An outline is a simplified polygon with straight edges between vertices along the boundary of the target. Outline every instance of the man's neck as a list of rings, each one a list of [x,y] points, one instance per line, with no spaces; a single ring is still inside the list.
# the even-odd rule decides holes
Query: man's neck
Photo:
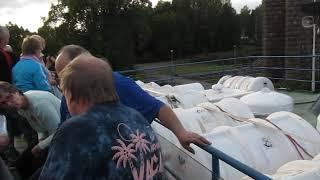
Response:
[[[24,95],[22,95],[22,103],[23,101],[21,109],[22,108],[24,110],[28,109],[29,105],[29,102],[26,96]]]
[[[76,111],[78,111],[74,113],[77,113],[74,115],[78,115],[89,111],[90,108],[94,105],[93,103],[83,102],[79,102],[77,106],[77,107]]]

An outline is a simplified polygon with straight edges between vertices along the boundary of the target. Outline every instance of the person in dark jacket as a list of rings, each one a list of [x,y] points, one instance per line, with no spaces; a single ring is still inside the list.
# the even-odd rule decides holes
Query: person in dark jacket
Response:
[[[12,79],[11,76],[11,72],[12,68],[17,62],[18,58],[15,57],[12,52],[8,51],[6,47],[8,45],[10,36],[9,30],[5,27],[4,26],[0,26],[0,81],[5,81],[11,83]]]

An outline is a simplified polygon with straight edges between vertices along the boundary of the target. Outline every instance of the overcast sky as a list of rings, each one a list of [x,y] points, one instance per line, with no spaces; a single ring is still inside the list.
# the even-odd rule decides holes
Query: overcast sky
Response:
[[[10,21],[13,23],[28,29],[33,32],[37,31],[38,28],[42,26],[42,22],[41,17],[46,17],[52,3],[56,3],[58,0],[0,0],[0,25],[5,25]],[[239,12],[241,8],[245,5],[252,9],[261,4],[261,0],[231,0],[233,7]],[[158,0],[151,0],[152,4],[156,4]]]

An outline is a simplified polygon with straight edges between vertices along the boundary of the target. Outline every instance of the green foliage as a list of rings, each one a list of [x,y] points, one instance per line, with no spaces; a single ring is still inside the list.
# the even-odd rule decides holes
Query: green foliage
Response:
[[[19,27],[15,24],[13,24],[10,22],[5,26],[9,29],[10,33],[10,41],[9,43],[12,47],[17,56],[20,55],[21,49],[21,45],[24,37],[31,34],[29,30],[22,28],[24,27]]]
[[[260,6],[255,9],[256,10],[251,10],[246,6],[244,6],[241,10],[240,14],[239,15],[239,21],[241,29],[241,38],[244,40],[250,41],[251,40],[255,41],[257,44],[261,44],[262,34],[262,7]]]
[[[149,0],[58,0],[57,5],[52,5],[47,17],[43,19],[44,24],[37,32],[46,39],[47,43],[46,53],[54,56],[62,46],[69,44],[77,44],[84,47],[97,56],[107,57],[116,70],[123,69],[131,69],[132,65],[138,62],[148,62],[162,60],[166,60],[170,58],[170,50],[174,50],[174,58],[178,58],[189,57],[196,54],[207,54],[218,51],[229,50],[240,43],[241,32],[244,28],[245,35],[254,36],[253,29],[255,22],[252,21],[257,13],[246,8],[244,8],[240,15],[236,14],[229,1],[222,3],[221,0],[172,0],[172,2],[160,1],[153,9]],[[26,33],[21,31],[21,34]]]

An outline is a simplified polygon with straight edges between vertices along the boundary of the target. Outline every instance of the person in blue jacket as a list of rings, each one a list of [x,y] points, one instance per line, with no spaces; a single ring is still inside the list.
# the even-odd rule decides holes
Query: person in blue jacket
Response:
[[[177,137],[181,145],[190,152],[194,153],[194,150],[190,147],[190,143],[201,144],[210,144],[210,142],[203,137],[195,133],[186,130],[170,107],[153,97],[146,92],[139,86],[130,78],[124,76],[117,72],[113,72],[114,83],[121,102],[125,105],[134,109],[141,113],[147,120],[151,124],[154,119],[157,118],[161,121],[163,125],[172,131]],[[59,52],[56,61],[55,67],[57,73],[60,73],[66,65],[70,63],[72,60],[81,54],[90,54],[87,50],[80,46],[76,45],[65,45]],[[65,98],[62,98],[61,103],[61,124],[70,117],[66,103]]]
[[[31,37],[27,37],[23,40],[22,47],[22,55],[20,59],[17,64],[13,67],[12,71],[13,83],[17,88],[24,92],[31,90],[38,90],[52,92],[52,88],[50,84],[48,75],[44,66],[41,62],[40,58],[41,58],[42,45],[38,38]]]

